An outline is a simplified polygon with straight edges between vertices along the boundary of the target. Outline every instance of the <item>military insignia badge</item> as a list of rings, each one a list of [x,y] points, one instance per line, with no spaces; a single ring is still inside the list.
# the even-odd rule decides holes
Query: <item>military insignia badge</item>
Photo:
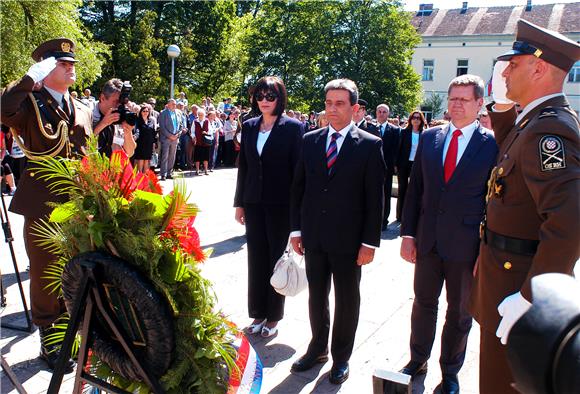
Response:
[[[552,135],[546,135],[541,138],[539,142],[539,152],[541,168],[542,171],[551,171],[566,168],[565,154],[563,141],[560,137]]]
[[[61,50],[64,52],[70,52],[71,46],[69,42],[62,42],[61,45]]]

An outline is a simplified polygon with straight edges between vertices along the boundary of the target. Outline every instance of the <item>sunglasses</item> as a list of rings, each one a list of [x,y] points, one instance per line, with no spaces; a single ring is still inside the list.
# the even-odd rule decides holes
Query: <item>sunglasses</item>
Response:
[[[147,112],[147,113],[151,111],[148,110],[144,110],[142,111],[143,113]]]
[[[414,116],[410,118],[413,120],[421,120],[421,117],[419,116]]]
[[[278,97],[276,94],[270,93],[265,94],[265,95],[261,93],[258,93],[255,97],[257,101],[262,101],[265,99],[269,102],[274,102]]]

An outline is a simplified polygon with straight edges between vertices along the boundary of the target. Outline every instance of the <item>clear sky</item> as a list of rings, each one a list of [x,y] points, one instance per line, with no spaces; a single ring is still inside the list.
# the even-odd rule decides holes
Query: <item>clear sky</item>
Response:
[[[403,0],[405,10],[416,11],[419,9],[419,4],[433,4],[433,8],[444,9],[456,9],[462,7],[463,0]],[[503,6],[526,5],[527,1],[525,0],[467,0],[468,4],[468,7],[485,7]],[[563,3],[573,3],[579,1],[569,0],[532,0],[532,5]]]

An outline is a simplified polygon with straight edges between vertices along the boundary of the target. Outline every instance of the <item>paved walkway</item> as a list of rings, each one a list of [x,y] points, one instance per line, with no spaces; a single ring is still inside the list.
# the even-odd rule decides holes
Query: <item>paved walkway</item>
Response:
[[[361,313],[351,365],[350,379],[340,386],[331,385],[328,381],[330,362],[303,373],[291,374],[289,370],[292,363],[305,352],[310,338],[307,305],[307,292],[286,300],[285,319],[279,324],[279,335],[269,339],[255,338],[251,339],[264,365],[263,393],[372,393],[372,372],[377,367],[394,370],[400,369],[409,358],[410,315],[413,296],[412,288],[413,266],[403,261],[399,256],[398,228],[392,224],[383,234],[381,246],[378,250],[373,263],[363,268],[361,287]],[[215,247],[213,256],[203,267],[204,275],[213,281],[215,291],[219,298],[219,306],[240,328],[248,324],[246,300],[247,272],[247,260],[244,228],[233,220],[234,212],[232,206],[236,171],[231,169],[216,170],[211,176],[186,177],[192,201],[196,202],[201,210],[196,223],[203,245]],[[38,331],[30,334],[3,328],[0,335],[0,346],[3,355],[29,393],[44,393],[52,376],[43,363],[37,359],[39,346]],[[7,306],[2,315],[2,319],[23,321],[22,308],[8,247],[3,242],[0,246],[0,267],[7,292]],[[469,340],[466,361],[459,377],[463,393],[477,393],[479,327],[474,324]],[[413,393],[431,393],[441,378],[438,363],[440,344],[438,339],[435,343],[427,377],[414,382]],[[17,260],[28,297],[27,260],[20,235],[22,231],[22,217],[10,214]],[[3,371],[1,377],[1,393],[16,392]],[[60,392],[67,393],[72,390],[73,374],[69,374]],[[440,305],[440,321],[444,316],[446,305],[443,293]],[[164,181],[164,191],[168,192],[172,186],[169,181]],[[441,320],[436,334],[439,339],[442,326]]]

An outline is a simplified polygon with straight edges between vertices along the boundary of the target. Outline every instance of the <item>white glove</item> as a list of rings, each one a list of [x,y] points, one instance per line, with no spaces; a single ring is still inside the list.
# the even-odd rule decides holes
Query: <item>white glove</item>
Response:
[[[514,102],[505,96],[507,92],[506,81],[502,74],[509,64],[509,61],[497,61],[494,67],[492,79],[492,96],[495,102],[499,104],[511,104]]]
[[[45,59],[40,62],[33,64],[29,69],[26,75],[30,76],[34,81],[36,83],[42,81],[56,66],[57,62],[54,57],[50,57]]]
[[[519,319],[530,308],[532,304],[523,297],[519,291],[505,298],[499,305],[497,309],[502,318],[496,332],[496,336],[501,339],[501,343],[506,346],[509,334],[513,326]]]

